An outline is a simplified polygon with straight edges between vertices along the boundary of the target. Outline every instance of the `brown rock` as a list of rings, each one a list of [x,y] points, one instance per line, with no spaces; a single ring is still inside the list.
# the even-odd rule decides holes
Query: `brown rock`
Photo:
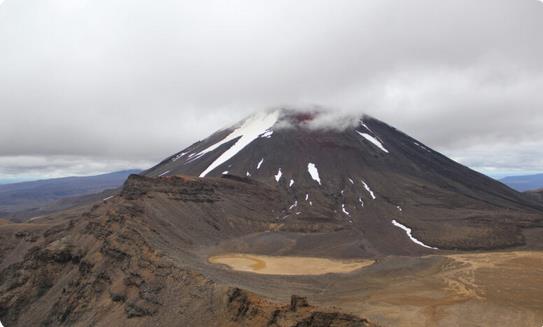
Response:
[[[290,307],[290,311],[297,311],[298,308],[303,307],[308,307],[309,305],[306,297],[304,297],[296,295],[292,295],[291,298]]]

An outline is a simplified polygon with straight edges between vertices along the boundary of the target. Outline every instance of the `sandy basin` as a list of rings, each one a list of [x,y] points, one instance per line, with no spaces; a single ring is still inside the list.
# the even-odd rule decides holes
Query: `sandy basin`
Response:
[[[238,271],[251,272],[260,274],[277,275],[320,275],[330,273],[347,273],[362,268],[367,267],[375,262],[372,260],[352,260],[346,261],[312,257],[278,256],[270,256],[247,254],[225,254],[223,255],[213,256],[208,259],[210,263],[226,265],[232,269]]]

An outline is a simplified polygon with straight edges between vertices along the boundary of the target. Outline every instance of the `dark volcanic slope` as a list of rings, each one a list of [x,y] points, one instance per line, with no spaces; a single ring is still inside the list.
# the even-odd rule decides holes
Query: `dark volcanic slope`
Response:
[[[528,191],[524,193],[533,199],[537,200],[535,201],[541,201],[539,202],[543,203],[543,189],[539,189],[541,190]]]
[[[172,176],[176,175],[219,176],[224,173],[247,177],[261,182],[278,191],[281,199],[280,205],[281,213],[275,217],[278,223],[290,222],[319,223],[336,225],[359,234],[363,244],[360,251],[365,255],[392,254],[398,244],[391,245],[388,235],[402,240],[401,247],[413,246],[412,242],[393,221],[413,229],[414,236],[428,245],[444,249],[498,248],[526,244],[524,230],[542,227],[542,205],[502,184],[457,163],[384,123],[369,117],[363,117],[350,128],[339,130],[310,128],[319,121],[320,113],[299,113],[288,111],[271,111],[252,116],[233,128],[220,131],[176,154],[144,173],[147,176]],[[428,250],[417,245],[421,252]]]

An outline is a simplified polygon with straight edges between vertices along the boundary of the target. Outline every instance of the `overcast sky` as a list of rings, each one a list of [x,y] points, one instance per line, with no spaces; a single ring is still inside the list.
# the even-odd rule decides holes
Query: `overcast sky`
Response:
[[[536,0],[307,0],[185,1],[85,0],[0,0],[0,180],[90,174],[134,167],[144,168],[256,110],[283,105],[320,105],[347,112],[368,113],[402,130],[463,164],[492,175],[529,173],[543,171],[543,3]]]

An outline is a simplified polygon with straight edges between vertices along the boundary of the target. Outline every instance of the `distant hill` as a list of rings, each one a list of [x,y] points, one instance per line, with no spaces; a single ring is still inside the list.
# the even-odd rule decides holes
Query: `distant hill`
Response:
[[[130,174],[137,174],[141,170],[127,170],[92,176],[59,178],[0,185],[0,218],[6,218],[20,220],[31,217],[49,213],[79,205],[90,199],[100,196],[98,193],[121,186]],[[108,196],[110,192],[103,193]]]
[[[500,180],[501,182],[514,189],[521,192],[539,189],[543,188],[543,174],[537,174],[533,175],[515,176],[506,177]]]

